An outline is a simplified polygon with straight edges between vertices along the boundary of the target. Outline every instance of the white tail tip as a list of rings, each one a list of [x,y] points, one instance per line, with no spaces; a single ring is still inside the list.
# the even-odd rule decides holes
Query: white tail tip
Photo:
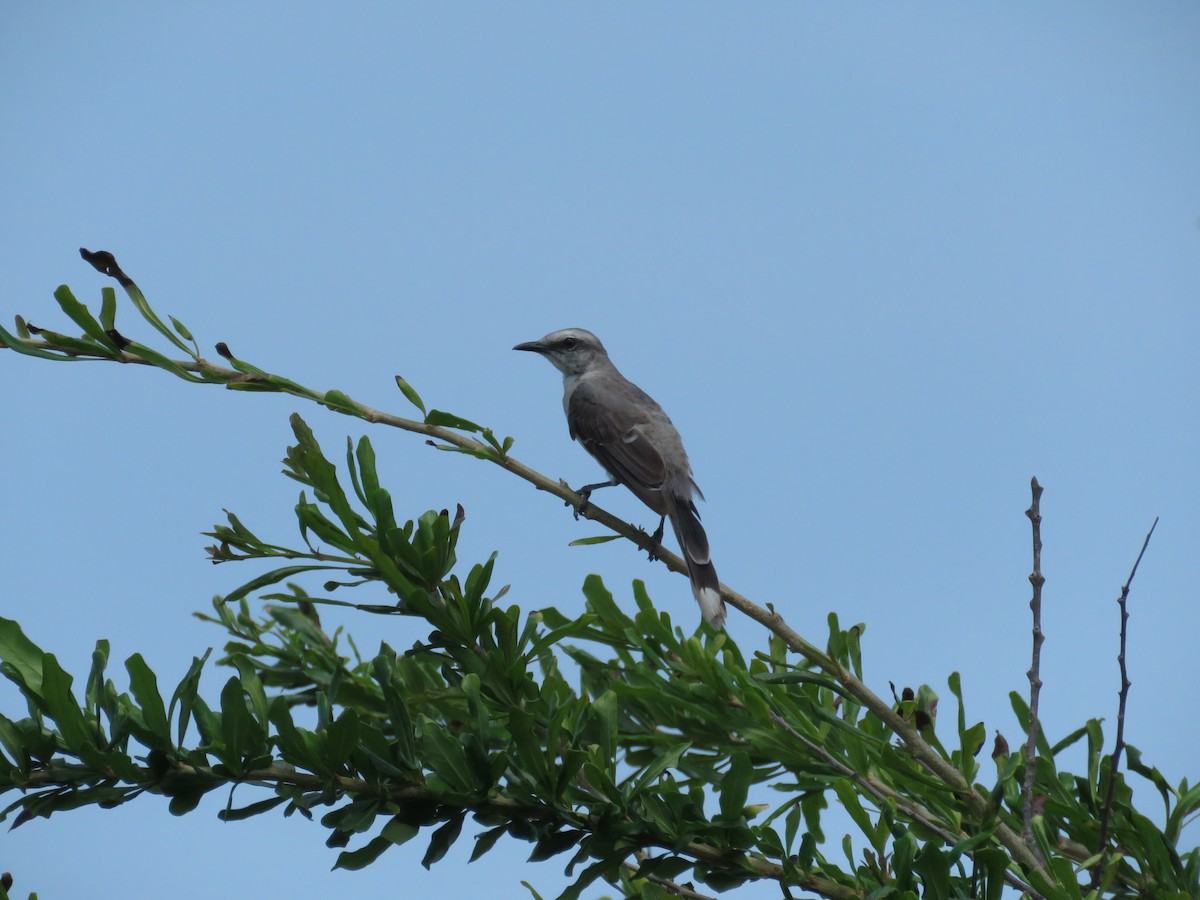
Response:
[[[712,588],[704,587],[695,589],[694,593],[705,620],[715,629],[719,630],[723,628],[726,615],[726,607],[718,591]]]

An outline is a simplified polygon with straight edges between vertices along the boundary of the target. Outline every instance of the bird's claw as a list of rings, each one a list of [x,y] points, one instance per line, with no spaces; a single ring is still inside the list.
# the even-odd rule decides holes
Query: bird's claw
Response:
[[[664,530],[665,519],[660,522],[656,531],[650,537],[651,546],[647,550],[649,562],[658,559],[657,552],[661,546]]]
[[[578,505],[574,505],[568,500],[565,505],[574,506],[573,512],[575,520],[579,519],[581,514],[585,513],[589,505],[589,500],[591,491],[586,489],[582,489],[576,492],[580,498]]]

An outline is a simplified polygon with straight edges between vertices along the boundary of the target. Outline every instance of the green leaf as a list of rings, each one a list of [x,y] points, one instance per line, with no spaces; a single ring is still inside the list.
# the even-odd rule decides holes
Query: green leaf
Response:
[[[236,602],[262,588],[309,571],[342,569],[338,566],[311,564],[282,567],[263,574],[252,579],[224,596],[221,601],[227,604]]]
[[[424,415],[426,414],[426,409],[422,400],[410,383],[406,381],[403,377],[396,375],[395,380],[398,387],[406,398]]]
[[[59,285],[54,294],[55,298],[65,313],[90,337],[111,354],[119,351],[114,343],[84,305],[77,300],[66,285]]]
[[[654,762],[649,765],[646,769],[637,779],[634,785],[633,794],[640,793],[659,778],[668,769],[677,766],[682,755],[692,746],[692,742],[686,741],[672,745],[662,752]]]
[[[375,837],[364,846],[354,851],[343,851],[339,856],[333,868],[353,871],[362,869],[374,862],[380,855],[392,846],[392,842],[383,837]]]
[[[1049,860],[1054,858],[1054,849],[1055,837],[1048,828],[1044,815],[1034,815],[1031,822],[1031,829],[1039,851],[1043,858]],[[1070,863],[1067,859],[1063,861]]]
[[[382,691],[395,738],[395,751],[401,764],[410,769],[418,769],[420,765],[412,721],[404,697],[404,685],[395,672],[394,654],[390,656],[382,654],[372,662],[372,674]]]
[[[43,679],[42,686],[42,696],[47,713],[57,724],[65,744],[72,752],[85,756],[97,751],[95,740],[77,700],[71,691],[72,677],[62,669],[52,654],[44,652],[42,666]]]
[[[1130,816],[1141,844],[1140,858],[1148,860],[1152,874],[1162,884],[1169,884],[1173,881],[1179,861],[1173,850],[1165,841],[1162,834],[1150,819],[1136,812],[1132,812]]]
[[[469,795],[474,793],[483,786],[478,783],[475,772],[467,758],[464,748],[457,738],[446,730],[444,725],[422,715],[418,720],[421,724],[421,738],[422,756],[429,769],[450,786],[453,791]]]
[[[172,794],[169,806],[169,811],[172,815],[182,816],[196,809],[207,790],[199,785],[195,785]]]
[[[1169,803],[1169,798],[1175,793],[1165,778],[1157,768],[1148,766],[1142,762],[1142,754],[1138,748],[1130,744],[1126,744],[1127,765],[1130,770],[1140,775],[1153,783],[1163,797],[1164,801]]]
[[[226,750],[222,760],[236,776],[244,774],[246,761],[264,752],[265,731],[249,712],[240,679],[232,676],[221,692],[221,734]]]
[[[930,841],[923,848],[914,861],[913,867],[921,877],[923,886],[922,896],[923,900],[948,900],[952,897],[949,858],[941,851],[936,842]]]
[[[269,811],[290,800],[285,796],[276,796],[259,801],[240,808],[229,808],[218,812],[218,818],[222,821],[237,821],[244,820]]]
[[[257,665],[248,657],[240,653],[233,653],[226,661],[237,669],[241,686],[249,702],[255,718],[264,728],[269,719],[269,704],[259,672]]]
[[[360,411],[358,404],[348,396],[342,392],[337,390],[329,390],[324,395],[321,402],[329,409],[351,415],[359,415]]]
[[[169,747],[171,743],[169,722],[154,672],[149,668],[141,654],[134,654],[127,659],[125,664],[130,677],[130,688],[141,709],[146,726],[151,732],[162,740],[162,749]]]
[[[123,348],[124,352],[137,357],[156,367],[160,368],[186,381],[197,383],[204,383],[205,379],[188,371],[175,362],[164,355],[136,341],[132,341]]]
[[[720,783],[720,806],[722,823],[728,826],[738,824],[743,818],[743,810],[746,804],[750,785],[754,774],[754,769],[747,754],[740,751],[730,756],[730,768],[723,776]]]
[[[874,823],[862,804],[855,785],[848,778],[839,778],[833,782],[833,787],[846,812],[865,836],[874,843],[876,831]]]
[[[488,852],[503,835],[508,831],[508,824],[503,824],[477,835],[475,839],[476,843],[471,855],[469,862],[473,862]]]
[[[376,456],[369,439],[364,435],[359,440],[355,451],[355,455],[362,481],[363,493],[367,496],[382,490],[377,471]]]
[[[528,859],[529,862],[540,862],[567,851],[578,847],[583,834],[579,831],[574,829],[566,829],[559,831],[543,831],[539,836],[535,846]]]
[[[477,433],[483,431],[483,426],[452,414],[437,410],[430,410],[425,417],[425,424]]]
[[[352,754],[359,745],[360,717],[354,709],[344,709],[337,719],[325,728],[326,763],[331,769],[345,770]]]
[[[459,813],[433,832],[429,846],[421,864],[427,869],[443,858],[460,834],[466,813]]]
[[[90,708],[102,708],[108,710],[112,709],[110,701],[116,693],[110,682],[106,682],[105,674],[110,652],[110,646],[108,641],[102,639],[97,641],[92,656],[92,666],[88,677],[85,695],[85,703]]]
[[[394,845],[401,845],[417,835],[419,831],[419,827],[404,821],[399,815],[391,819],[383,828],[381,835]]]
[[[846,688],[828,676],[822,674],[797,670],[783,670],[758,673],[753,676],[755,680],[767,684],[814,684],[827,689],[843,696],[849,696]]]
[[[471,673],[463,677],[460,685],[460,689],[468,701],[468,707],[472,720],[475,733],[484,741],[488,739],[490,732],[490,716],[488,707],[482,698],[482,684],[479,674]]]
[[[300,500],[294,509],[302,533],[306,542],[309,541],[307,531],[313,532],[319,540],[349,555],[357,555],[359,551],[354,539],[344,533],[324,515],[318,505],[307,501],[303,491]]]
[[[39,347],[33,345],[28,337],[18,338],[14,336],[2,327],[0,327],[0,344],[24,355],[55,361],[63,361],[67,362],[76,361],[76,358],[58,351],[53,351]],[[22,329],[19,321],[18,330],[28,331],[27,327]]]
[[[579,546],[601,544],[620,539],[623,536],[616,534],[610,534],[581,538],[571,541],[567,546]]]
[[[955,862],[963,853],[970,853],[980,847],[987,845],[992,840],[993,830],[987,829],[957,841],[950,849],[949,853],[951,863]]]
[[[1167,824],[1164,834],[1171,845],[1176,845],[1185,822],[1189,821],[1192,814],[1200,805],[1200,783],[1187,790],[1185,781],[1181,785],[1178,800],[1167,819]]]
[[[173,316],[168,316],[176,332],[186,341],[195,341],[193,336],[183,323]]]
[[[617,751],[619,702],[616,692],[608,690],[591,703],[587,709],[590,715],[589,726],[594,722],[595,728],[589,727],[587,734],[589,740],[593,740],[598,744],[601,755],[605,760],[615,760]]]
[[[331,774],[326,768],[319,752],[319,740],[312,732],[295,728],[286,697],[277,694],[271,701],[269,712],[269,719],[276,729],[275,738],[280,755],[293,765],[311,770],[315,773],[326,775]]]
[[[483,601],[484,593],[489,585],[497,553],[494,552],[484,564],[477,564],[471,568],[466,581],[464,595],[468,602],[479,604]]]
[[[306,471],[314,488],[320,493],[320,499],[327,503],[339,520],[353,543],[359,546],[360,522],[338,480],[335,466],[324,455],[311,430],[299,415],[293,413],[290,420]],[[361,544],[363,550],[367,549],[367,544]]]
[[[197,694],[191,698],[191,709],[202,743],[216,745],[222,740],[221,733],[221,723],[218,717],[211,709],[202,697]]]
[[[211,653],[211,649],[206,651],[202,657],[194,657],[188,671],[180,682],[173,694],[170,704],[168,717],[173,718],[177,704],[180,710],[177,728],[176,744],[180,746],[184,745],[186,732],[191,719],[193,703],[196,698],[200,679],[203,667]]]
[[[600,576],[591,573],[585,579],[582,589],[586,599],[589,611],[595,612],[600,622],[603,622],[607,630],[620,632],[633,625],[632,621],[620,608],[615,602],[612,594],[605,586]]]
[[[101,327],[106,331],[115,329],[116,302],[116,294],[114,289],[110,286],[105,286],[101,288],[102,304],[99,320]]]
[[[23,683],[36,695],[42,691],[42,667],[44,652],[25,636],[18,622],[0,616],[0,660],[10,665],[18,672]]]
[[[1006,885],[1005,877],[1009,860],[1005,852],[993,846],[982,848],[976,851],[974,858],[976,865],[986,872],[986,892],[983,900],[1002,900]]]
[[[961,752],[960,769],[969,782],[973,779],[979,767],[974,760],[984,745],[986,737],[986,725],[980,722],[960,732],[960,742]]]
[[[893,840],[892,868],[895,873],[897,888],[902,891],[913,891],[914,887],[913,873],[914,874],[913,864],[918,848],[917,842],[910,830],[904,829],[901,834],[897,835]]]
[[[122,286],[138,311],[155,329],[183,352],[191,354],[192,350],[177,337],[162,321],[150,306],[140,288],[132,280],[128,280]]]
[[[29,341],[18,341],[0,328],[0,341],[18,352],[49,359],[71,361],[80,356],[85,358],[96,357],[104,357],[110,355],[109,349],[88,336],[73,337],[44,328],[27,327],[31,330],[35,331],[38,337],[52,345],[52,349],[44,350],[35,346]]]
[[[0,744],[17,769],[24,769],[30,766],[31,756],[50,755],[54,750],[52,742],[44,755],[38,753],[36,747],[31,746],[36,743],[17,723],[0,714]],[[7,760],[0,756],[0,781],[4,778],[9,765]],[[0,812],[0,820],[4,819],[4,814]]]
[[[1024,733],[1028,734],[1030,712],[1028,703],[1014,690],[1009,694],[1010,704],[1017,717],[1020,726]],[[1039,726],[1036,744],[1038,755],[1045,757],[1054,757],[1045,734],[1046,730],[1044,726]]]

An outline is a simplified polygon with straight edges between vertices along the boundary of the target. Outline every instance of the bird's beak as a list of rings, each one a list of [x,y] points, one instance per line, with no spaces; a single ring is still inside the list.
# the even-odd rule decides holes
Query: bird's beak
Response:
[[[543,353],[545,348],[540,341],[533,341],[518,344],[513,347],[513,350],[529,351]]]

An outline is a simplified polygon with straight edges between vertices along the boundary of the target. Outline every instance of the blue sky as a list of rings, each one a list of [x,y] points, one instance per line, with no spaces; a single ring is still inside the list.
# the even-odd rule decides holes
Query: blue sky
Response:
[[[257,365],[402,412],[391,376],[401,373],[433,404],[514,435],[519,459],[578,485],[600,471],[566,435],[557,372],[510,347],[566,325],[595,330],[623,371],[661,401],[683,434],[708,503],[702,508],[721,578],[821,644],[828,612],[865,624],[866,679],[877,690],[928,682],[947,699],[946,675],[961,671],[971,717],[1017,740],[1007,692],[1028,690],[1029,476],[1043,482],[1045,602],[1042,714],[1054,737],[1099,714],[1115,721],[1117,594],[1152,519],[1162,517],[1131,594],[1129,739],[1173,781],[1194,777],[1197,598],[1200,594],[1200,312],[1200,6],[1071,2],[1052,5],[378,4],[120,5],[103,11],[8,3],[0,14],[0,238],[5,249],[3,317],[63,325],[50,293],[62,281],[93,305],[105,280],[78,260],[78,246],[112,250],[161,311],[181,318],[208,349],[220,339]],[[264,534],[290,540],[295,486],[277,473],[296,408],[332,449],[364,425],[285,398],[187,386],[158,372],[101,365],[56,365],[0,354],[6,513],[0,527],[1,609],[81,676],[97,637],[111,640],[116,662],[139,650],[169,685],[222,634],[190,617],[249,573],[204,562],[201,535],[230,507]],[[179,820],[151,796],[115,812],[69,813],[4,834],[0,852],[19,892],[72,897],[81,882],[128,897],[387,895],[398,889],[523,897],[522,877],[550,896],[564,881],[554,865],[525,866],[526,845],[509,844],[467,867],[468,841],[429,873],[417,866],[425,842],[391,852],[364,873],[335,872],[320,827],[270,816],[222,826],[219,796]],[[689,627],[697,615],[686,584],[620,543],[568,549],[568,541],[597,531],[520,481],[397,432],[370,432],[400,514],[463,504],[469,514],[459,559],[501,551],[496,576],[521,606],[580,609],[583,576],[598,571],[627,606],[631,578],[644,578],[654,599]],[[420,638],[406,622],[348,620],[361,647]],[[655,524],[634,499],[609,491],[600,502],[634,522]],[[731,613],[730,631],[747,652],[765,641],[759,628]]]

